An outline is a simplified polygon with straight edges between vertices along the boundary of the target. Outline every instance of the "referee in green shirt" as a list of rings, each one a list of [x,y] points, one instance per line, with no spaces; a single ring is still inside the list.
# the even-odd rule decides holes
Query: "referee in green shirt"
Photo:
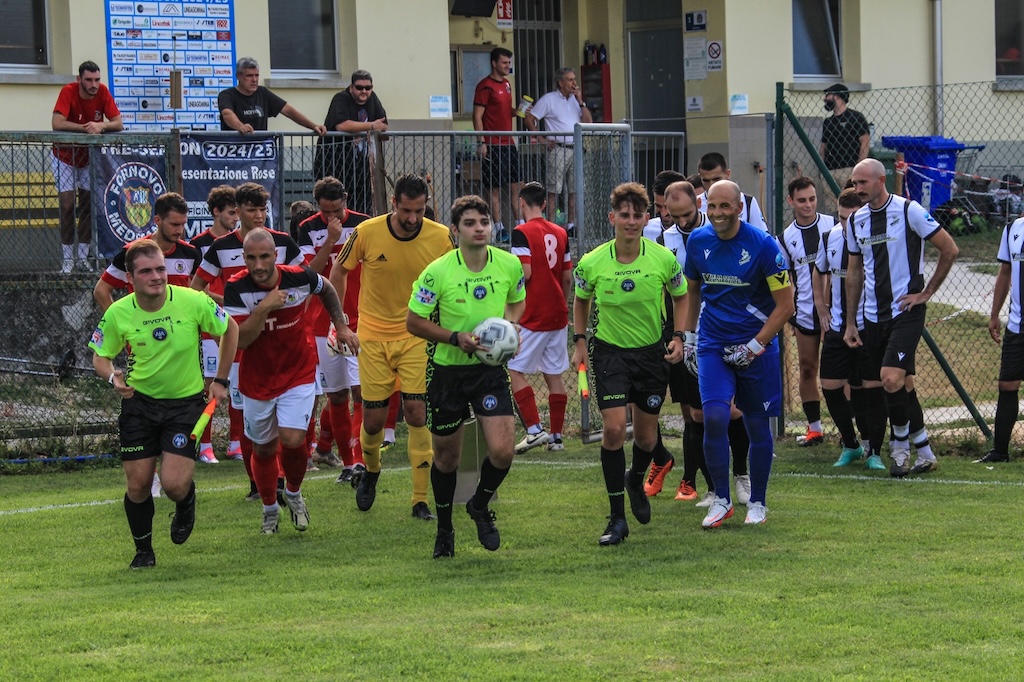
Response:
[[[609,220],[614,228],[615,238],[582,256],[575,270],[574,341],[573,367],[578,367],[589,359],[595,378],[595,391],[602,418],[601,464],[611,509],[610,522],[598,540],[601,545],[617,545],[630,534],[624,511],[624,492],[629,494],[632,513],[642,525],[650,521],[650,505],[642,484],[658,439],[658,417],[667,389],[670,364],[682,360],[686,285],[681,268],[671,250],[641,236],[647,220],[648,196],[645,188],[637,183],[625,183],[612,190]],[[676,329],[667,346],[662,340],[665,289],[671,295]],[[626,404],[633,404],[633,457],[629,475],[625,475]],[[594,303],[598,310],[589,349],[585,333]]]
[[[477,196],[463,196],[453,203],[451,218],[459,247],[429,264],[413,285],[407,320],[408,332],[428,340],[427,397],[427,425],[431,433],[434,457],[430,475],[439,520],[433,558],[454,556],[454,535],[452,509],[463,442],[463,423],[470,415],[469,406],[481,424],[488,450],[475,494],[465,508],[475,523],[480,543],[491,552],[498,549],[501,540],[488,503],[507,474],[514,456],[515,436],[514,409],[506,367],[483,365],[474,353],[480,347],[472,333],[477,324],[490,317],[503,317],[517,325],[525,309],[525,280],[522,266],[517,257],[489,245],[492,229],[488,202]]]
[[[207,294],[168,284],[165,260],[159,246],[149,238],[134,243],[125,253],[126,273],[134,292],[113,303],[105,312],[90,340],[94,370],[123,398],[119,418],[120,452],[127,483],[124,507],[137,552],[130,568],[147,568],[156,565],[151,536],[155,509],[151,489],[157,457],[162,455],[162,483],[166,495],[177,504],[170,528],[172,543],[183,544],[194,527],[196,494],[193,478],[198,443],[188,437],[205,407],[203,375],[199,360],[200,330],[221,338],[218,375],[210,386],[210,398],[221,400],[228,396],[227,376],[237,346],[237,326]],[[127,347],[128,353],[127,371],[116,369],[112,361]]]

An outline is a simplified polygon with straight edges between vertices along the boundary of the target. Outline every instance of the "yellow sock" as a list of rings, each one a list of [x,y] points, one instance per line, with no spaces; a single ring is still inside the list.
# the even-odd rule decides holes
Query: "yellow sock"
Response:
[[[409,426],[408,449],[408,456],[412,472],[413,491],[412,496],[412,505],[421,502],[426,502],[428,489],[430,482],[430,470],[433,456],[431,436],[427,426],[417,427]]]
[[[380,448],[384,440],[384,433],[381,431],[373,435],[368,434],[362,425],[360,428],[360,445],[362,449],[364,462],[368,472],[379,473],[381,470],[381,459]]]

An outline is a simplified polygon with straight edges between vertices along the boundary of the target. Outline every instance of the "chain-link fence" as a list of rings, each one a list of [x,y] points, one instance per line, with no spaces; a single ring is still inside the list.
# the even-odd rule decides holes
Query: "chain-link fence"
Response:
[[[868,125],[869,156],[879,159],[886,168],[888,189],[921,202],[955,238],[961,254],[939,292],[929,302],[924,344],[918,350],[916,385],[931,434],[987,433],[994,416],[1000,351],[986,333],[997,267],[996,256],[1001,229],[1020,214],[1024,171],[1024,136],[1018,123],[1024,91],[999,91],[992,82],[848,92],[848,108],[862,113]],[[779,85],[776,181],[776,229],[780,231],[794,219],[785,199],[787,184],[800,174],[816,179],[820,213],[834,210],[837,187],[849,177],[848,164],[828,153],[820,154],[826,116],[823,92],[786,91]],[[789,342],[787,358],[788,418],[792,426],[803,422],[797,389],[795,344]],[[937,255],[935,248],[926,248],[926,277],[930,277]],[[856,145],[856,141],[826,132],[833,145]],[[860,130],[847,115],[848,123],[831,130],[853,129],[858,136]]]

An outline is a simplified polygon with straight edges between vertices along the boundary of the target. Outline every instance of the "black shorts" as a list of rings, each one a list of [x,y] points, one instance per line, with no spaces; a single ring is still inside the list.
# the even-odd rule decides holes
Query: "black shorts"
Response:
[[[905,370],[907,374],[915,374],[915,361],[916,349],[923,333],[926,310],[926,305],[919,305],[887,322],[873,323],[866,320],[864,331],[860,334],[867,351],[867,362],[861,378],[868,381],[879,381],[881,367],[893,367]]]
[[[1006,330],[1003,337],[998,381],[1024,381],[1024,335]]]
[[[427,425],[431,433],[440,436],[447,436],[455,433],[465,420],[471,418],[470,405],[473,413],[480,417],[515,416],[514,408],[507,371],[504,367],[483,365],[453,366],[438,365],[429,361],[427,369]]]
[[[520,182],[520,163],[518,151],[514,145],[489,145],[487,147],[487,155],[481,162],[481,177],[483,185],[488,188],[499,187]]]
[[[687,370],[685,364],[681,361],[678,363],[669,365],[669,380],[668,384],[672,402],[687,405],[695,409],[702,409],[702,403],[698,379]]]
[[[140,460],[155,457],[165,452],[196,459],[198,442],[191,440],[189,436],[206,405],[203,393],[180,399],[156,399],[136,392],[132,398],[123,399],[119,418],[120,454],[122,461]]]
[[[831,330],[826,332],[822,346],[819,367],[819,378],[824,379],[847,381],[852,385],[860,385],[864,366],[867,361],[866,349],[863,345],[855,348],[848,346],[843,338],[843,333]]]
[[[809,329],[797,323],[795,316],[788,321],[791,326],[799,333],[806,336],[818,336],[822,333],[817,319],[815,328]]]
[[[624,406],[628,403],[634,403],[643,413],[659,414],[665,396],[669,377],[669,363],[664,360],[665,345],[661,342],[639,349],[623,349],[594,338],[590,350],[591,364],[595,378],[595,387],[599,410]]]

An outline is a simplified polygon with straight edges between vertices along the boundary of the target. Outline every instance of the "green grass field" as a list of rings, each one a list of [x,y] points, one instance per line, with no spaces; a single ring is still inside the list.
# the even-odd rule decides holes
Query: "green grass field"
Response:
[[[518,680],[677,679],[1013,679],[1022,668],[1019,605],[1024,597],[1020,534],[1012,522],[1022,490],[1019,462],[990,468],[959,457],[942,457],[940,470],[920,480],[897,481],[862,468],[832,469],[835,448],[802,449],[780,444],[769,492],[769,523],[745,528],[742,510],[715,532],[699,529],[703,512],[666,491],[652,501],[654,518],[647,527],[632,521],[630,538],[620,547],[598,547],[607,511],[596,446],[572,445],[563,453],[534,452],[518,458],[495,506],[503,545],[493,554],[480,547],[467,514],[456,509],[457,556],[444,562],[431,559],[435,526],[409,518],[409,476],[401,453],[388,453],[376,505],[367,514],[356,511],[351,488],[335,485],[332,471],[316,472],[304,487],[313,520],[309,532],[298,534],[284,517],[277,536],[261,536],[259,505],[242,501],[248,486],[240,462],[199,469],[198,525],[188,544],[173,547],[167,534],[172,502],[157,499],[155,569],[132,572],[127,567],[133,553],[122,509],[123,484],[120,469],[100,466],[56,474],[0,477],[0,534],[6,546],[0,576],[1,677],[20,680],[203,679],[514,679]],[[668,476],[674,492],[679,470]]]

